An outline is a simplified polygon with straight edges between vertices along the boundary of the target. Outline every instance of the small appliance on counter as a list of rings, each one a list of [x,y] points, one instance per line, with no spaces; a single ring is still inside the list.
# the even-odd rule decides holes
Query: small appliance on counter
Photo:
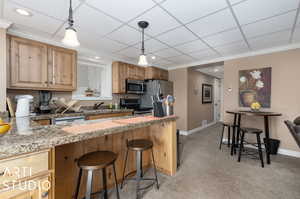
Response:
[[[148,108],[150,107],[142,107],[140,101],[140,99],[136,98],[121,98],[120,101],[120,107],[123,108],[132,109],[134,110],[134,114],[137,115],[142,114],[146,114],[151,113],[153,108],[152,107]]]
[[[50,102],[52,98],[52,92],[50,91],[39,91],[39,105],[38,109],[39,113],[44,114],[51,113],[52,109],[50,106]]]
[[[17,95],[15,98],[17,102],[16,115],[16,117],[25,117],[30,115],[30,102],[34,101],[33,100],[33,96],[29,95]]]
[[[173,96],[169,95],[165,98],[164,103],[164,107],[165,115],[168,116],[173,115],[174,113],[174,108],[175,98]]]

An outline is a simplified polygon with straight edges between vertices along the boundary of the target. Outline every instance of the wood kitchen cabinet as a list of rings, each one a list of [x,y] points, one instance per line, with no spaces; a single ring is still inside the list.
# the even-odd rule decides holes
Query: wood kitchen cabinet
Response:
[[[113,93],[117,94],[121,94],[126,93],[126,80],[128,76],[127,66],[126,63],[120,62],[113,62],[112,67],[112,89]]]
[[[54,186],[55,184],[53,179],[55,171],[54,170],[54,150],[49,149],[31,153],[21,155],[0,160],[0,198],[11,199],[54,199]],[[28,187],[30,183],[32,186]]]
[[[47,45],[37,42],[16,37],[11,37],[10,44],[9,52],[10,58],[10,77],[9,75],[10,82],[10,86],[16,88],[35,88],[39,89],[47,87]]]
[[[126,93],[126,81],[127,79],[144,80],[145,78],[145,68],[131,64],[126,63],[117,61],[119,62],[113,62],[112,67],[112,80],[113,93],[118,94],[122,94]]]
[[[51,46],[52,47],[48,47],[48,84],[49,88],[57,90],[75,90],[76,88],[76,52],[71,50],[68,50],[63,48]]]
[[[77,76],[76,71],[76,65],[77,55],[76,51],[53,46],[39,42],[14,36],[8,36],[8,88],[17,89],[44,90],[67,91],[71,91],[76,89],[76,80]]]
[[[150,66],[152,67],[147,67],[146,70],[145,75],[145,79],[149,79],[164,80],[168,80],[168,71],[166,70],[155,67],[154,67]]]

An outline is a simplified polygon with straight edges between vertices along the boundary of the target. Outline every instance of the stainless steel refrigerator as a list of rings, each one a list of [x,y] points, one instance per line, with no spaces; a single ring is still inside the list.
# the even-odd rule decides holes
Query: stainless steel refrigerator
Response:
[[[161,80],[148,80],[145,82],[146,86],[146,91],[141,97],[141,107],[146,108],[148,108],[153,107],[152,102],[152,96],[159,96],[161,93],[163,97],[166,97],[168,95],[173,95],[173,82],[169,81]]]

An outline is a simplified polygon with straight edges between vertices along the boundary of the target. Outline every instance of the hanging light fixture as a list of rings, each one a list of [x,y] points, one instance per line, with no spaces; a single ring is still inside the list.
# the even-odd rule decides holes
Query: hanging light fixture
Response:
[[[142,66],[146,66],[148,65],[147,58],[145,54],[144,43],[144,29],[148,27],[149,23],[146,21],[140,21],[139,23],[138,21],[138,25],[141,29],[142,27],[142,43],[141,54],[139,58],[138,65]]]
[[[72,47],[76,47],[80,45],[80,44],[77,37],[77,33],[73,26],[74,22],[73,18],[72,1],[73,0],[70,0],[69,15],[68,22],[69,26],[67,27],[65,31],[65,35],[62,41],[64,44]]]

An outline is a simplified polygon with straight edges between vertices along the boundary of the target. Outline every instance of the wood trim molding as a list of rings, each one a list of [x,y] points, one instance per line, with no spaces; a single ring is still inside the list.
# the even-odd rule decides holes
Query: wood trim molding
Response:
[[[0,17],[0,28],[7,29],[12,25],[12,22],[5,19],[1,19]]]
[[[208,125],[197,127],[195,128],[187,131],[181,130],[180,131],[180,135],[184,135],[187,136],[199,131],[200,131],[209,127],[217,123],[214,121],[213,122],[206,124]]]

